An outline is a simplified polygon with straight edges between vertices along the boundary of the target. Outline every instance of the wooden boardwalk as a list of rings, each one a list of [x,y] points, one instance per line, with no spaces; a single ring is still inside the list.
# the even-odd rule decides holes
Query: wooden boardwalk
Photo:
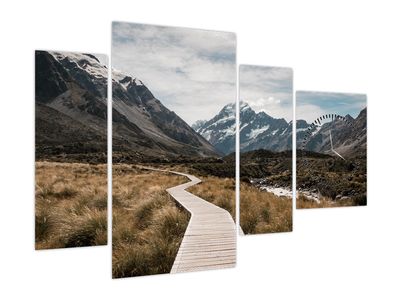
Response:
[[[236,263],[236,226],[229,212],[205,200],[190,193],[185,190],[190,187],[201,182],[201,180],[192,175],[178,172],[163,170],[140,166],[141,168],[156,171],[161,171],[168,172],[187,177],[191,181],[186,183],[167,189],[168,193],[191,214],[190,220],[173,265],[171,271],[173,273],[218,269],[234,267]]]
[[[171,270],[171,273],[185,272],[225,268],[234,267],[236,263],[236,226],[229,212],[205,200],[190,193],[185,190],[190,187],[201,182],[197,177],[183,173],[170,171],[172,173],[190,178],[190,182],[174,187],[167,189],[167,192],[186,209],[192,214],[183,239]]]

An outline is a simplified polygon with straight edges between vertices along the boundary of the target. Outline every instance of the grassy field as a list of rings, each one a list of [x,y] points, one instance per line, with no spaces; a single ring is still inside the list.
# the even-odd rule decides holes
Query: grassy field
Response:
[[[279,197],[265,191],[261,191],[257,188],[247,183],[241,183],[240,206],[240,224],[245,234],[267,233],[276,232],[286,232],[292,230],[292,202],[290,198],[283,197]],[[186,190],[218,206],[227,210],[235,220],[235,181],[231,178],[223,178],[211,176],[198,176],[202,181],[201,183],[191,187]]]
[[[240,189],[240,224],[245,234],[273,233],[278,232],[285,232],[292,231],[292,199],[287,197],[278,197],[271,193],[265,191],[261,191],[257,188],[248,183],[241,182]]]
[[[103,245],[107,244],[107,169],[105,164],[94,165],[75,163],[36,162],[35,211],[35,249],[46,249]]]
[[[190,217],[189,213],[182,208],[179,208],[174,200],[165,190],[188,181],[185,177],[162,172],[142,170],[134,166],[125,164],[113,164],[113,215],[112,268],[113,278],[117,278],[165,273],[169,273],[174,261],[189,221]]]
[[[320,197],[319,199],[319,203],[313,200],[308,198],[301,194],[297,196],[296,204],[296,208],[298,209],[319,208],[329,208],[338,207],[357,206],[361,206],[365,205],[364,203],[365,199],[362,197],[356,197],[350,198],[343,200],[338,200],[334,201],[331,199],[327,197]]]
[[[198,176],[202,181],[202,182],[187,189],[191,193],[220,207],[228,211],[231,215],[235,221],[235,182],[233,178],[223,178],[212,176]]]

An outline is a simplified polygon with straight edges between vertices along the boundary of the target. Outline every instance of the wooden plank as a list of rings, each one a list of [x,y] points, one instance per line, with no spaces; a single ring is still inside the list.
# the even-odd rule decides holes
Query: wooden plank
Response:
[[[170,273],[198,271],[228,268],[234,267],[236,263],[236,226],[229,212],[201,198],[190,193],[184,190],[202,181],[193,175],[172,171],[162,170],[146,167],[141,167],[148,170],[168,172],[186,177],[191,181],[186,183],[167,189],[168,193],[191,214],[190,220]]]
[[[236,226],[230,214],[225,210],[209,202],[186,191],[185,189],[202,181],[194,176],[182,173],[172,172],[179,175],[185,176],[192,181],[166,190],[177,201],[191,213],[191,218],[187,228],[176,258],[170,273],[172,273],[207,270],[234,267],[236,262]]]

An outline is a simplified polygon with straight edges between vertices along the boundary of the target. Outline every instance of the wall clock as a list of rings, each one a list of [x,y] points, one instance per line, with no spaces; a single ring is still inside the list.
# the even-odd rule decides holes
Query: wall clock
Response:
[[[307,128],[301,143],[300,149],[306,151],[309,143],[310,143],[310,148],[317,148],[321,151],[325,152],[328,154],[333,154],[341,159],[346,160],[346,158],[335,149],[340,149],[344,147],[348,147],[342,142],[346,142],[342,139],[341,131],[346,130],[352,126],[352,119],[344,117],[338,114],[333,113],[331,114],[325,114],[320,116],[313,121]],[[321,136],[313,145],[312,137],[319,133],[320,132]],[[357,140],[360,140],[361,136],[357,136]]]
[[[367,119],[366,99],[365,95],[311,92],[297,92],[297,119],[296,123],[297,157],[297,208],[311,208],[366,205],[366,179]],[[323,111],[323,113],[313,113]],[[304,107],[308,108],[307,112]]]

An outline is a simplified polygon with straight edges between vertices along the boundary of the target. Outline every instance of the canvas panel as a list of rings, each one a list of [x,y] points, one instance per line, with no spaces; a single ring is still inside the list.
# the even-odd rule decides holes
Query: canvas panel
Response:
[[[35,249],[46,249],[103,245],[107,244],[107,84],[108,76],[107,55],[53,51],[35,51],[35,58],[35,185]]]
[[[352,206],[362,206],[367,205],[367,95],[306,91],[297,91],[296,96],[297,140],[297,208],[318,208]]]
[[[113,217],[112,270],[114,278],[226,268],[235,266],[236,259],[235,192],[235,132],[236,66],[236,36],[232,33],[193,29],[114,22],[112,28],[113,168]]]
[[[239,73],[240,99],[240,225],[242,234],[252,234],[285,232],[292,231],[292,129],[293,107],[293,73],[291,68],[244,65],[240,65]]]

